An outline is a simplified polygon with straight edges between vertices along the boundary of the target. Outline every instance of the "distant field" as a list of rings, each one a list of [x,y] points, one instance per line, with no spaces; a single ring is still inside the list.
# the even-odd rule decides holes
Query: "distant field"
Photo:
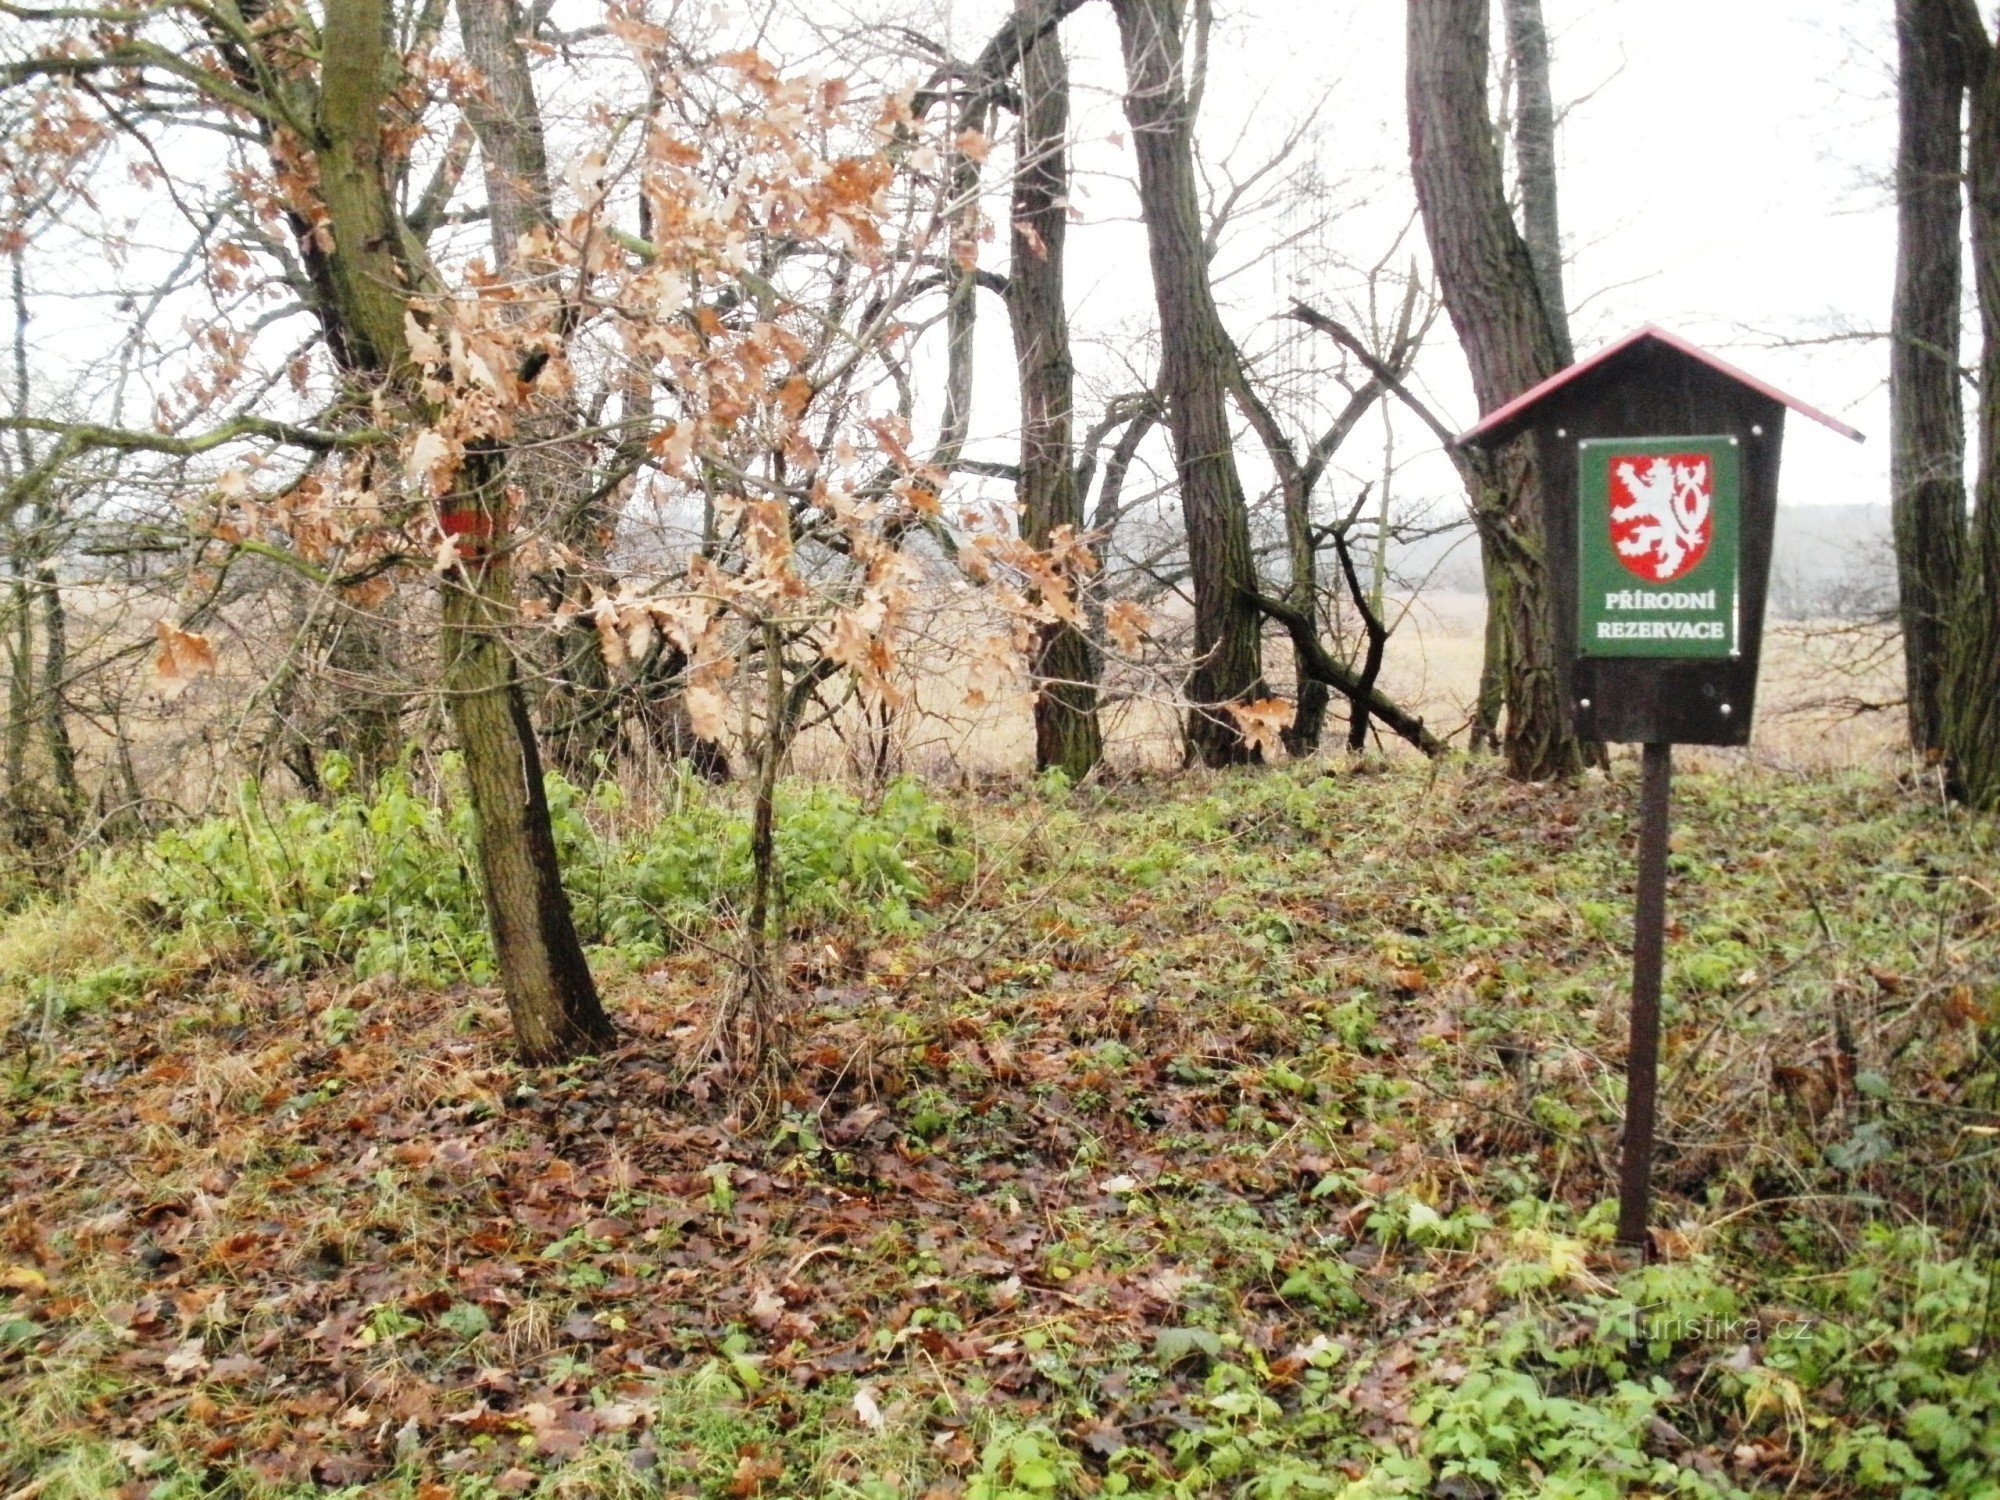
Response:
[[[997,631],[997,623],[965,595],[943,593],[916,610],[902,670],[910,697],[892,716],[885,762],[851,704],[805,736],[795,751],[794,767],[804,774],[841,775],[904,769],[941,782],[1025,774],[1034,762],[1031,710],[1024,679],[996,680],[977,674],[965,645]],[[258,612],[217,629],[218,673],[193,681],[162,682],[152,676],[149,618],[145,609],[106,597],[76,611],[91,656],[109,655],[123,642],[140,640],[143,648],[114,669],[140,784],[160,808],[193,812],[227,796],[273,721],[271,686],[250,642],[284,639],[286,626]],[[1802,770],[1894,766],[1900,753],[1901,711],[1856,712],[1853,704],[1894,702],[1899,692],[1894,636],[1878,627],[1790,622],[1769,626],[1752,760]],[[1418,710],[1436,732],[1461,744],[1478,682],[1484,607],[1477,593],[1436,588],[1391,604],[1393,633],[1384,670],[1384,691]],[[1104,707],[1109,759],[1115,769],[1167,768],[1178,764],[1181,744],[1173,673],[1118,669]],[[75,730],[90,781],[113,753],[109,739],[96,724],[80,722]],[[1289,648],[1276,636],[1267,637],[1266,673],[1278,693],[1294,692]],[[426,697],[427,667],[411,661],[405,680],[383,684]],[[1340,754],[1345,705],[1334,704],[1327,753]],[[1746,752],[1686,752],[1718,764],[1741,760]],[[437,727],[435,719],[413,711],[411,728]],[[633,772],[643,781],[654,773],[642,765]],[[1176,647],[1156,653],[1171,662]]]
[[[1892,631],[1844,622],[1768,622],[1750,758],[1778,767],[1827,769],[1890,764],[1898,754],[1902,724],[1900,708],[1861,710],[1858,705],[1891,703],[1899,697],[1900,661]],[[1432,725],[1442,728],[1462,724],[1475,694],[1480,665],[1484,602],[1477,594],[1433,592],[1412,603],[1403,628],[1392,641],[1385,677],[1391,695],[1420,706]],[[1740,759],[1744,752],[1697,752],[1718,762]]]
[[[1899,694],[1899,660],[1891,631],[1846,623],[1786,623],[1768,625],[1755,731],[1749,751],[1686,751],[1692,762],[1722,764],[1749,759],[1784,769],[1821,770],[1895,766],[1900,754],[1901,710],[1861,705],[1893,704]],[[897,717],[895,732],[902,765],[930,776],[1018,774],[1031,766],[1034,746],[1027,697],[1017,684],[980,702],[968,702],[966,673],[942,663],[923,675],[912,702]],[[1482,650],[1484,602],[1476,593],[1432,591],[1397,604],[1383,684],[1390,696],[1417,709],[1436,731],[1462,742],[1477,686]],[[1164,682],[1143,693],[1113,696],[1105,712],[1110,761],[1121,768],[1164,767],[1179,761],[1178,726]],[[800,769],[830,769],[850,753],[832,733],[824,730],[799,747]],[[1291,693],[1290,653],[1280,642],[1267,652],[1267,672],[1280,691]],[[1337,753],[1338,733],[1329,735],[1329,749]],[[934,637],[949,639],[955,632],[943,627]]]

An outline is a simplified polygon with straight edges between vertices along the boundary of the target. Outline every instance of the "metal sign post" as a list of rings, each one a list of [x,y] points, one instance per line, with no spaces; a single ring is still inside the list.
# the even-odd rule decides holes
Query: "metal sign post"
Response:
[[[1648,743],[1643,750],[1632,991],[1628,1053],[1626,1114],[1622,1150],[1618,1239],[1624,1245],[1643,1248],[1648,1244],[1651,1166],[1654,1152],[1665,919],[1665,901],[1672,764],[1670,743]]]
[[[1649,326],[1559,373],[1489,414],[1458,442],[1494,452],[1518,443],[1530,451],[1541,479],[1551,626],[1569,647],[1557,663],[1581,739],[1643,745],[1633,976],[1617,1239],[1642,1250],[1650,1246],[1650,1180],[1656,1132],[1672,744],[1745,746],[1750,733],[1776,509],[1778,463],[1786,412],[1794,410],[1858,442],[1862,435],[1664,330]]]

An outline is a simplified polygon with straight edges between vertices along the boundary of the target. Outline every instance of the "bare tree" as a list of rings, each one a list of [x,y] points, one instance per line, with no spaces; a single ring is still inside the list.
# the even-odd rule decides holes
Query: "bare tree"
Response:
[[[1407,94],[1412,172],[1441,293],[1467,359],[1480,410],[1490,412],[1562,367],[1565,341],[1545,299],[1530,248],[1512,219],[1487,94],[1489,15],[1487,0],[1411,0],[1407,36]],[[1550,613],[1540,478],[1531,446],[1519,440],[1498,454],[1472,496],[1487,578],[1488,610],[1499,622],[1506,711],[1505,755],[1511,775],[1528,779],[1570,776],[1584,764],[1571,706],[1560,691],[1554,625]]]
[[[1981,46],[1981,37],[1967,35],[1960,0],[1897,0],[1899,130],[1896,169],[1898,240],[1890,356],[1892,505],[1910,742],[1919,755],[1938,752],[1943,744],[1943,683],[1949,620],[1955,602],[1966,535],[1965,438],[1960,359],[1963,281],[1961,255],[1964,144],[1962,123],[1970,48]]]
[[[1556,159],[1556,118],[1551,77],[1551,50],[1541,0],[1503,0],[1508,54],[1515,92],[1513,135],[1523,238],[1527,244],[1546,312],[1556,334],[1556,353],[1561,365],[1574,359],[1568,323],[1564,286]]]
[[[1252,760],[1259,755],[1227,708],[1266,696],[1247,504],[1233,445],[1227,405],[1239,362],[1213,296],[1194,160],[1193,126],[1198,94],[1186,49],[1188,14],[1184,0],[1114,0],[1126,71],[1125,112],[1133,133],[1161,337],[1160,387],[1175,455],[1194,600],[1194,667],[1188,681],[1187,756],[1211,767]],[[1196,0],[1196,21],[1203,20],[1206,0]]]
[[[2000,50],[1968,3],[1960,7],[1962,34],[1971,50],[1968,167],[1972,251],[1982,339],[1978,415],[1978,477],[1967,543],[1946,639],[1946,656],[1941,686],[1941,739],[1954,789],[1973,807],[2000,811]]]
[[[1059,527],[1081,532],[1084,520],[1073,442],[1074,364],[1063,292],[1069,203],[1068,141],[1070,88],[1060,34],[1050,29],[1026,48],[1018,72],[1019,124],[1012,194],[1010,269],[1006,295],[1017,367],[1021,410],[1019,478],[1022,535],[1033,547],[1046,548]],[[1097,713],[1097,659],[1088,639],[1076,623],[1057,619],[1041,627],[1034,653],[1036,768],[1058,767],[1076,780],[1088,774],[1103,756],[1103,739]],[[1016,16],[1027,17],[1041,8],[1041,0],[1016,0]]]
[[[1317,748],[1328,694],[1339,692],[1349,702],[1348,749],[1363,749],[1371,720],[1377,720],[1430,755],[1443,749],[1420,721],[1377,691],[1390,632],[1378,597],[1362,581],[1355,555],[1354,531],[1367,491],[1345,515],[1327,524],[1315,520],[1314,501],[1333,459],[1364,416],[1410,370],[1436,308],[1417,321],[1422,285],[1411,276],[1381,352],[1365,351],[1366,378],[1348,386],[1348,397],[1325,428],[1300,448],[1271,405],[1260,394],[1248,365],[1242,364],[1234,395],[1273,466],[1283,513],[1289,583],[1281,598],[1266,589],[1254,594],[1257,609],[1289,632],[1301,681],[1298,709],[1285,743],[1294,755]],[[1325,646],[1319,556],[1331,549],[1347,604],[1360,620],[1364,645],[1360,668],[1350,668]],[[1291,316],[1326,331],[1338,326],[1332,318],[1300,304]],[[1341,346],[1353,353],[1362,342],[1341,326]]]

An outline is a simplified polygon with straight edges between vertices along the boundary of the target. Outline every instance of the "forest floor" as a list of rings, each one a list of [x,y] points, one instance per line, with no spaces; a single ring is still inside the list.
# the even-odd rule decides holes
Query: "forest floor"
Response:
[[[240,813],[104,865],[67,896],[0,917],[0,1497],[205,1495],[917,1497],[1775,1495],[2000,1495],[2000,1311],[1993,1284],[2000,1127],[2000,831],[1877,775],[1704,770],[1677,785],[1656,1263],[1637,1267],[1610,1243],[1630,922],[1633,766],[1569,789],[1512,787],[1485,769],[1360,763],[1072,789],[1017,787],[943,797],[903,784],[878,804],[798,792],[787,817],[797,1029],[782,1097],[753,1113],[690,1057],[731,971],[725,904],[672,851],[737,839],[734,809],[682,804],[614,838],[615,797],[561,801],[577,907],[625,1043],[610,1057],[537,1072],[511,1062],[451,822],[390,796],[342,812]]]

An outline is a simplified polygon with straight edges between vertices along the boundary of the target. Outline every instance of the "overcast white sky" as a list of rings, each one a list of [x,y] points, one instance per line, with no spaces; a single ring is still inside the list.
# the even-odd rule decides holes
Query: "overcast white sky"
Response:
[[[1559,135],[1560,190],[1577,345],[1583,354],[1647,321],[1668,325],[1866,432],[1861,448],[1798,418],[1790,422],[1781,493],[1786,504],[1880,503],[1887,499],[1886,347],[1874,340],[1779,348],[1784,341],[1885,328],[1893,267],[1893,61],[1886,0],[1544,0],[1554,41],[1554,92],[1568,111]],[[1219,33],[1201,131],[1206,155],[1253,164],[1324,96],[1317,150],[1343,205],[1323,239],[1352,261],[1373,261],[1411,212],[1402,95],[1405,0],[1217,0]],[[1108,6],[1088,5],[1066,24],[1076,98],[1079,227],[1073,229],[1070,298],[1079,340],[1109,340],[1079,360],[1104,380],[1152,317],[1143,242],[1133,219],[1114,27]],[[1449,421],[1462,428],[1476,417],[1459,350],[1441,322],[1420,375]],[[1239,334],[1285,307],[1284,264],[1231,275],[1223,292]],[[1006,0],[956,0],[939,11],[957,52],[970,55],[1006,11]],[[984,397],[999,397],[1009,384],[1004,319],[994,316],[982,328]],[[1256,254],[1273,229],[1252,224],[1219,261],[1223,273]],[[1418,462],[1405,487],[1445,493],[1454,486],[1441,464]],[[1006,457],[1007,434],[991,427],[992,457]],[[1340,287],[1305,288],[1332,303]],[[1004,238],[988,254],[1003,265]]]
[[[1577,345],[1582,354],[1649,320],[1670,326],[1864,430],[1870,442],[1859,448],[1802,420],[1790,424],[1781,495],[1788,504],[1884,502],[1887,482],[1886,348],[1877,339],[1780,348],[1781,342],[1885,327],[1893,262],[1893,207],[1886,180],[1895,147],[1888,0],[1544,0],[1554,40],[1555,95],[1570,107],[1559,137],[1560,188]],[[1200,134],[1213,173],[1255,166],[1318,106],[1312,150],[1334,188],[1316,249],[1331,260],[1369,264],[1407,230],[1415,249],[1402,97],[1405,0],[1215,0],[1219,26]],[[1121,107],[1122,70],[1110,6],[1094,2],[1065,22],[1075,97],[1077,223],[1070,244],[1070,300],[1080,362],[1079,419],[1087,424],[1106,396],[1149,379],[1152,297]],[[1267,249],[1295,221],[1274,212],[1248,218],[1226,242],[1216,270],[1231,326],[1253,347],[1296,330],[1274,321],[1296,294],[1345,312],[1355,276]],[[848,31],[851,50],[878,56],[900,45],[869,22],[915,12],[960,55],[972,56],[1011,8],[1012,0],[784,0],[821,25]],[[998,460],[1014,456],[1013,376],[1005,317],[990,300],[982,318],[974,452]],[[120,313],[86,296],[80,304],[46,309],[36,328],[40,358],[57,366],[113,336]],[[1441,321],[1416,379],[1455,428],[1476,418],[1460,352]],[[1399,494],[1459,505],[1455,479],[1420,429],[1401,424]],[[1359,435],[1332,489],[1346,497],[1379,469],[1380,432]],[[1004,151],[993,173],[995,227],[1005,231]],[[766,35],[783,52],[801,38],[794,19]],[[1005,270],[1004,231],[984,251],[990,265]],[[737,22],[765,13],[764,0],[737,0]],[[43,270],[52,292],[62,273]]]

